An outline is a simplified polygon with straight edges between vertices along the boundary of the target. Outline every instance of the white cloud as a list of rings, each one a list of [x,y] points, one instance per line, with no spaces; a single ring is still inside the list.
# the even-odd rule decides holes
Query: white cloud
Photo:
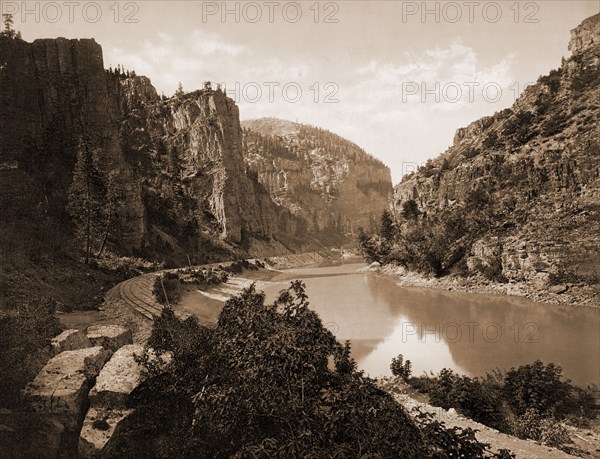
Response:
[[[345,136],[384,161],[392,168],[394,181],[399,181],[404,163],[421,163],[445,150],[452,141],[455,130],[482,116],[511,105],[514,97],[508,88],[513,81],[513,54],[491,65],[483,65],[473,49],[456,40],[444,46],[437,46],[417,54],[410,51],[399,54],[396,60],[373,60],[360,63],[350,60],[331,61],[327,66],[305,58],[300,61],[293,55],[274,55],[265,50],[260,53],[251,48],[227,41],[218,35],[196,30],[185,40],[173,40],[170,35],[159,36],[160,40],[142,43],[141,52],[127,53],[117,46],[107,50],[107,65],[120,63],[150,77],[159,91],[172,94],[181,80],[185,90],[199,89],[205,80],[224,83],[232,97],[238,83],[238,91],[246,85],[262,87],[262,97],[254,103],[236,94],[242,119],[266,116],[274,116],[319,125]],[[283,85],[292,82],[302,87],[302,98],[296,103],[287,102],[282,95]],[[502,90],[502,99],[494,103],[483,99],[481,89],[485,83],[496,83]],[[324,83],[333,79],[340,88],[336,96],[340,103],[324,104]],[[455,97],[452,90],[457,84],[462,90],[461,97],[454,103],[443,96]],[[474,89],[474,100],[469,101],[469,89],[465,84],[475,81],[481,85]],[[274,101],[269,101],[268,82],[280,84],[274,88]],[[407,95],[407,84],[417,84],[418,94]],[[437,83],[439,104],[434,94],[422,94],[422,89],[435,90]],[[313,88],[316,82],[319,87],[318,101]]]

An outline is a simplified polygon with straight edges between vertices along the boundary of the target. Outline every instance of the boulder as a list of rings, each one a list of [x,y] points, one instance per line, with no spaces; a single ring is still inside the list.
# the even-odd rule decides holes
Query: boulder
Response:
[[[79,439],[79,458],[92,458],[101,456],[106,445],[118,427],[133,411],[127,408],[128,399],[133,390],[144,380],[144,373],[141,366],[136,361],[136,356],[143,355],[144,349],[141,345],[134,344],[121,347],[104,367],[96,379],[96,383],[89,394],[90,408],[85,417]],[[172,360],[172,354],[165,354],[158,358],[155,353],[150,353],[149,358],[157,364],[158,369]]]
[[[143,354],[143,346],[134,344],[124,346],[117,350],[109,361],[104,367],[97,378],[95,386],[91,390],[89,395],[91,407],[118,408],[125,408],[128,396],[142,381],[142,367],[136,362],[135,357]]]
[[[552,286],[549,290],[550,292],[556,294],[562,294],[567,292],[568,290],[568,286],[564,284],[560,284],[562,285],[558,285]]]
[[[81,330],[74,329],[70,329],[64,331],[53,339],[51,343],[52,351],[53,356],[65,351],[75,350],[92,347],[92,343],[87,337],[85,333]]]
[[[83,424],[79,439],[78,452],[80,458],[92,458],[99,457],[103,449],[114,433],[116,428],[133,410],[127,409],[115,410],[91,407],[87,414]]]
[[[101,346],[113,352],[117,351],[121,347],[128,344],[132,344],[132,331],[122,326],[114,325],[98,325],[88,327],[87,332],[87,337],[94,346]]]
[[[87,405],[87,396],[93,378],[97,376],[100,370],[112,353],[99,346],[89,348],[62,352],[50,360],[38,374],[33,381],[29,383],[22,394],[34,412],[49,414],[54,414],[61,418],[66,429],[75,429]]]

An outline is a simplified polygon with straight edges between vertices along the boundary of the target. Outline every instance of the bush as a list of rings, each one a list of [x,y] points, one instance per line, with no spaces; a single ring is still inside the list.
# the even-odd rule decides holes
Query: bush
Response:
[[[501,395],[496,387],[477,378],[473,379],[466,376],[460,376],[448,369],[443,369],[429,389],[430,401],[432,405],[448,409],[453,408],[470,418],[485,425],[501,430],[504,426]]]
[[[50,357],[50,340],[61,332],[62,326],[54,314],[56,307],[56,303],[53,299],[43,298],[20,306],[14,311],[0,313],[0,369],[0,406],[8,406],[15,405],[19,400],[20,391],[28,382],[32,380]]]
[[[589,426],[589,420],[595,418],[597,410],[596,399],[598,393],[595,387],[584,389],[578,388],[561,379],[562,369],[552,364],[545,366],[539,360],[530,365],[525,365],[504,374],[497,372],[482,378],[470,378],[466,376],[460,376],[448,369],[443,369],[438,375],[430,377],[408,378],[407,383],[418,391],[429,395],[431,404],[445,409],[454,408],[466,416],[492,428],[524,438],[534,439],[550,446],[561,447],[569,441],[566,429],[557,421],[564,420],[577,426]]]
[[[550,447],[560,448],[571,441],[565,427],[551,418],[543,417],[536,409],[527,409],[523,415],[512,419],[509,425],[509,429],[513,435],[526,439],[532,439]]]
[[[569,385],[561,380],[562,376],[562,368],[551,363],[546,366],[537,359],[533,364],[521,366],[517,369],[513,368],[505,375],[503,393],[505,399],[515,414],[522,417],[528,409],[535,409],[538,413],[545,414],[552,412],[559,414],[564,413],[568,403],[570,390]]]
[[[538,79],[538,83],[544,84],[550,89],[552,93],[556,93],[560,88],[561,83],[562,69],[552,69],[547,76],[540,76]]]
[[[405,382],[410,378],[412,370],[412,364],[410,360],[403,361],[403,355],[400,353],[397,357],[393,358],[390,368],[393,375],[401,377]]]
[[[181,299],[182,293],[182,287],[178,275],[173,272],[167,272],[155,278],[152,292],[159,303],[164,305],[177,303]]]
[[[124,422],[109,444],[108,457],[138,456],[173,457],[364,457],[443,458],[444,448],[460,451],[470,457],[485,457],[486,446],[477,442],[472,431],[447,428],[424,420],[415,423],[400,404],[357,370],[348,345],[342,346],[323,325],[317,314],[309,306],[303,283],[295,282],[273,304],[265,305],[265,296],[251,288],[224,304],[216,330],[205,328],[194,317],[181,321],[168,309],[155,321],[148,345],[158,352],[173,352],[172,362],[164,374],[153,373],[134,393],[135,410]]]

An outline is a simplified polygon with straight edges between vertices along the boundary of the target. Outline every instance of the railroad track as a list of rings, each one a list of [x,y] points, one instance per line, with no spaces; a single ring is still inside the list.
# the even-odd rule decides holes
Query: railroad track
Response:
[[[163,307],[157,302],[152,293],[153,284],[157,274],[147,274],[141,276],[135,277],[127,280],[119,284],[118,289],[121,299],[137,312],[148,319],[152,320],[161,314]]]

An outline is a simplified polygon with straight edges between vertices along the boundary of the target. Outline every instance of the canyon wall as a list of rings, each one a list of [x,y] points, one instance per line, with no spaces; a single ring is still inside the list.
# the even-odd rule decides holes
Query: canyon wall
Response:
[[[399,216],[406,201],[413,199],[422,211],[432,215],[444,208],[463,205],[475,191],[493,212],[491,228],[486,237],[474,245],[469,261],[488,263],[489,253],[500,257],[504,276],[510,280],[525,281],[546,285],[549,278],[596,281],[599,272],[600,234],[600,14],[587,19],[573,31],[569,48],[573,53],[559,68],[540,78],[537,83],[527,88],[512,107],[476,121],[456,132],[453,145],[439,157],[430,161],[395,187],[393,206]]]
[[[264,185],[277,202],[305,220],[308,224],[307,231],[317,233],[329,232],[355,235],[359,227],[374,231],[383,211],[387,208],[392,192],[390,169],[354,144],[330,132],[314,127],[273,118],[243,121],[246,159],[250,168],[257,173],[259,182]]]
[[[117,195],[117,212],[121,217],[109,243],[112,248],[126,254],[134,253],[158,258],[174,254],[197,254],[203,262],[212,254],[223,259],[236,251],[264,256],[320,245],[318,238],[307,242],[302,240],[305,221],[274,201],[245,162],[238,106],[220,90],[205,84],[204,89],[187,94],[179,93],[170,98],[159,97],[148,78],[119,70],[104,70],[101,46],[93,40],[44,39],[31,42],[2,36],[0,40],[0,60],[4,63],[0,75],[0,169],[3,191],[1,209],[14,217],[15,231],[19,231],[26,219],[43,219],[51,215],[68,228],[71,223],[66,211],[68,188],[72,180],[77,153],[83,143],[92,151],[98,168],[113,180]]]

